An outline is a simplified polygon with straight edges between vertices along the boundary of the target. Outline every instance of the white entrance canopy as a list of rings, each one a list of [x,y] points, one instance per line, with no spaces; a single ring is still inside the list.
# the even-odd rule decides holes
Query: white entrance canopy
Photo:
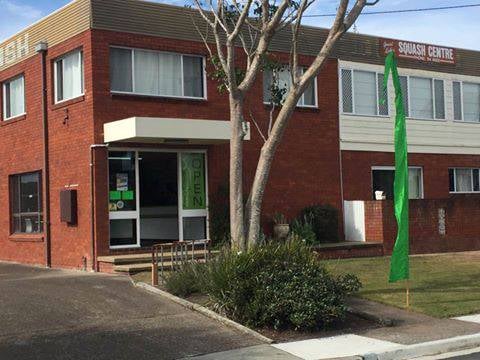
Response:
[[[104,143],[123,142],[148,143],[193,144],[207,144],[225,142],[230,141],[231,129],[231,121],[203,120],[182,119],[168,118],[140,117],[133,117],[104,124]],[[250,140],[250,126],[246,122],[246,133],[245,140]]]

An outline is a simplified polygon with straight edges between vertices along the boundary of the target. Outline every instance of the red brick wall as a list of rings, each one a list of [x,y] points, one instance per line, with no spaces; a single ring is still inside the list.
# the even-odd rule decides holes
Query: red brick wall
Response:
[[[283,212],[289,217],[294,217],[305,206],[318,203],[329,203],[341,209],[339,161],[337,64],[336,60],[330,60],[320,75],[318,82],[319,109],[297,109],[286,131],[284,140],[278,151],[272,170],[268,188],[265,195],[264,218],[266,224],[271,221],[271,216],[276,212]],[[119,95],[110,95],[109,66],[109,46],[114,45],[187,53],[208,55],[203,44],[141,35],[96,30],[92,31],[93,64],[95,82],[94,86],[95,142],[103,142],[103,123],[135,116],[144,116],[201,119],[229,120],[228,96],[217,91],[218,83],[207,78],[207,101],[197,100],[180,100]],[[228,179],[228,145],[208,146],[209,168],[209,191],[212,195],[219,186],[225,184]],[[268,109],[263,103],[262,79],[260,75],[247,99],[247,108],[246,121],[250,120],[250,111],[262,128],[266,129],[268,121]],[[252,139],[245,143],[245,186],[247,191],[252,180],[262,141],[256,129],[252,126]],[[97,213],[99,254],[108,251],[108,232],[108,217],[105,201],[97,200],[103,202],[96,205],[101,208]],[[302,65],[308,65],[312,58],[301,57]],[[280,60],[288,63],[288,55],[277,55]],[[106,171],[106,158],[97,165]],[[106,193],[97,193],[97,199],[106,197]],[[107,186],[101,187],[105,192]]]
[[[372,181],[371,168],[374,166],[394,166],[394,154],[381,152],[346,151],[342,151],[343,185],[345,200],[372,200]],[[440,199],[449,197],[449,184],[448,167],[480,167],[480,156],[474,155],[422,154],[413,153],[409,155],[409,165],[423,167],[424,199]]]
[[[89,205],[89,147],[93,138],[93,108],[91,66],[90,32],[87,31],[59,45],[49,49],[47,57],[47,85],[48,99],[50,175],[51,183],[51,210],[52,266],[59,267],[82,268],[84,256],[90,263],[89,230],[90,226]],[[3,211],[0,220],[0,259],[45,265],[45,243],[42,235],[26,236],[11,236],[8,211],[9,206],[8,175],[39,170],[43,169],[41,57],[37,55],[0,73],[0,82],[22,73],[25,73],[26,103],[26,116],[13,121],[1,122],[0,130],[2,162],[0,168],[0,207]],[[84,53],[85,85],[85,96],[72,102],[67,102],[61,105],[55,105],[53,98],[53,60],[62,54],[81,47]],[[66,187],[78,189],[78,226],[68,226],[60,222],[59,205],[59,192]]]
[[[446,252],[480,250],[480,223],[474,220],[480,215],[480,195],[457,195],[447,199],[410,200],[410,245],[412,254]],[[392,201],[365,201],[366,241],[383,242],[386,253],[390,254],[393,248],[397,230]],[[439,209],[443,209],[445,213],[445,236],[439,233]]]

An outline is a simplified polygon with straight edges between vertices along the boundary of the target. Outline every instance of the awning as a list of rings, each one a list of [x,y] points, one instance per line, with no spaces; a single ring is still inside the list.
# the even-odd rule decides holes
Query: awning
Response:
[[[231,129],[230,121],[181,119],[169,118],[137,117],[133,117],[126,119],[120,120],[104,124],[104,139],[105,143],[123,142],[148,143],[187,144],[207,144],[225,142],[230,141]],[[246,122],[246,128],[247,134],[244,140],[250,140],[250,126]]]

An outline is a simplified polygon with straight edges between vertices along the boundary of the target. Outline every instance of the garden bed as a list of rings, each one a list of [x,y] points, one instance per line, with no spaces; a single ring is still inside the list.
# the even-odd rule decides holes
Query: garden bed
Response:
[[[283,342],[298,341],[339,335],[347,333],[354,333],[365,330],[381,327],[381,325],[374,321],[365,319],[356,315],[348,313],[343,321],[337,321],[330,325],[329,329],[316,331],[306,331],[302,332],[290,330],[283,330],[281,331],[270,328],[257,328],[253,329],[260,334],[277,342]],[[205,307],[214,310],[209,305],[209,300],[208,296],[200,293],[195,293],[183,298],[188,301]],[[151,277],[151,272],[142,272],[132,275],[132,279],[136,282],[143,282],[149,284]],[[168,291],[165,286],[160,284],[158,288],[164,291]]]

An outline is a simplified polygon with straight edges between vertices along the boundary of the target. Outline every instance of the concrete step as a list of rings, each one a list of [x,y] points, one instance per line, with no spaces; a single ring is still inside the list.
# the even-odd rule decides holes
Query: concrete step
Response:
[[[101,256],[97,258],[99,262],[109,263],[115,265],[127,264],[144,263],[151,262],[152,256],[150,252],[148,253],[131,254],[123,255],[119,255]],[[195,258],[200,258],[204,257],[204,250],[196,250],[194,254]],[[172,255],[171,252],[164,252],[163,257],[166,261],[170,260]],[[191,253],[189,250],[189,257],[191,257]],[[159,254],[160,257],[160,251]]]
[[[115,272],[132,274],[135,273],[146,271],[151,271],[152,267],[152,263],[150,262],[144,262],[142,263],[126,264],[114,265],[113,269],[114,269]],[[170,261],[166,261],[163,263],[164,267],[164,271],[171,271],[171,267],[172,263]],[[197,259],[196,261],[201,263],[205,263],[205,259]],[[160,273],[160,269],[159,267],[159,271]]]

